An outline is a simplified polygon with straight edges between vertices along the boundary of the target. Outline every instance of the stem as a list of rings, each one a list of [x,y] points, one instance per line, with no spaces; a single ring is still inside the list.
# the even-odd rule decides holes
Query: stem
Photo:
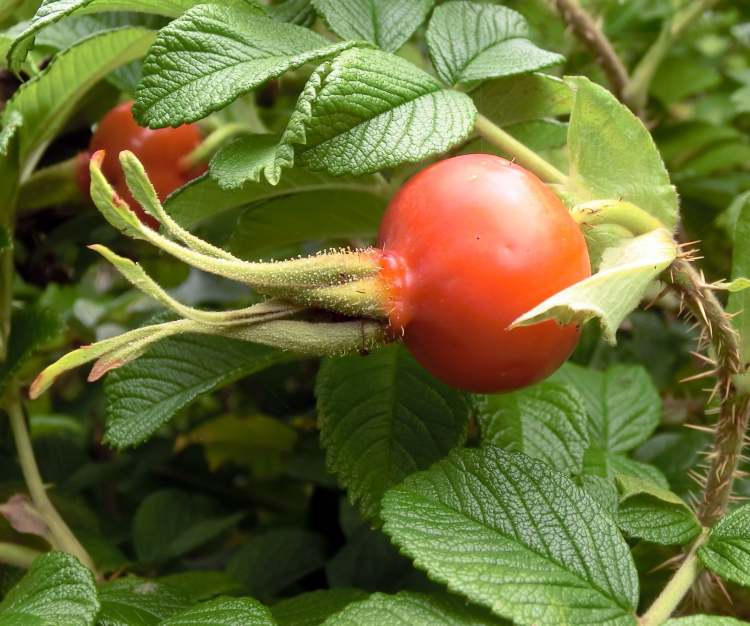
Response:
[[[715,391],[720,399],[721,405],[719,417],[716,427],[713,449],[709,457],[711,461],[703,496],[703,500],[698,512],[699,519],[704,526],[712,526],[725,512],[731,496],[733,482],[741,455],[744,435],[748,422],[750,397],[737,391],[733,383],[733,378],[742,371],[742,363],[739,336],[714,293],[706,286],[702,277],[688,261],[682,258],[675,261],[667,274],[668,279],[681,295],[683,300],[698,321],[704,326],[701,338],[702,342],[710,342],[715,354],[717,385]]]
[[[718,0],[696,0],[678,12],[669,20],[665,21],[658,37],[641,59],[634,70],[630,81],[622,93],[623,100],[632,110],[642,110],[646,103],[649,89],[654,76],[659,67],[675,41],[681,36],[700,15],[716,4]]]
[[[589,13],[583,9],[577,0],[555,0],[556,6],[564,21],[573,31],[580,40],[586,45],[596,61],[600,65],[612,87],[614,93],[618,99],[622,99],[622,94],[629,80],[628,72],[610,41]]]
[[[0,542],[0,563],[9,565],[24,569],[29,569],[36,558],[43,553],[29,547],[5,542]]]
[[[571,216],[577,224],[591,227],[603,224],[615,224],[621,226],[634,235],[641,235],[660,228],[665,228],[663,224],[656,218],[637,206],[629,202],[620,200],[603,200],[590,202],[573,207],[570,212]]]
[[[196,166],[209,160],[212,155],[229,139],[241,134],[250,134],[254,131],[247,124],[241,123],[230,123],[219,127],[210,134],[191,152],[180,160],[180,167],[186,170],[189,170]]]
[[[10,397],[6,403],[6,407],[17,450],[19,462],[28,489],[35,507],[49,529],[54,548],[67,552],[77,558],[83,564],[95,572],[95,567],[92,559],[74,535],[53,505],[47,494],[34,454],[22,406],[17,397]]]
[[[702,570],[700,562],[697,557],[697,551],[707,538],[707,529],[694,542],[685,559],[662,591],[639,621],[640,626],[658,626],[664,623],[676,609],[695,581]]]
[[[525,145],[517,140],[492,122],[482,114],[477,113],[475,121],[475,129],[480,136],[512,157],[519,163],[534,173],[548,183],[565,184],[568,180],[566,175],[545,160]]]

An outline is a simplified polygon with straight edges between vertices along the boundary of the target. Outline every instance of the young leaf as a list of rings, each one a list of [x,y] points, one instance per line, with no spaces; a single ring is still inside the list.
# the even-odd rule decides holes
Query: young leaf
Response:
[[[685,545],[701,532],[701,526],[693,512],[681,498],[672,492],[656,487],[652,483],[624,475],[619,475],[617,479],[620,487],[621,495],[617,518],[618,525],[628,536],[640,538],[650,542],[665,545]]]
[[[155,32],[139,27],[124,27],[119,29],[97,33],[56,55],[45,70],[21,86],[7,104],[3,112],[2,121],[4,125],[15,110],[23,116],[23,124],[18,132],[20,141],[19,148],[22,167],[22,176],[28,176],[48,144],[62,128],[80,100],[91,87],[114,69],[144,54],[153,40]]]
[[[168,618],[160,623],[159,626],[235,626],[239,625],[246,626],[275,626],[269,609],[254,599],[248,598],[237,598],[221,597],[199,604],[178,615]]]
[[[313,0],[313,4],[318,13],[323,16],[332,30],[343,39],[368,41],[389,52],[397,51],[423,22],[435,3],[435,0],[348,0],[344,2],[337,0]]]
[[[529,40],[529,25],[521,14],[505,7],[459,0],[455,0],[441,5],[435,9],[427,30],[427,42],[431,58],[437,73],[443,81],[450,85],[531,72],[546,67],[564,62],[564,58],[559,54],[540,49]]]
[[[500,78],[484,82],[470,94],[479,112],[486,116],[494,123],[502,127],[529,121],[570,114],[575,98],[575,94],[568,84],[557,77],[538,73],[533,73]]]
[[[194,603],[194,597],[166,584],[133,576],[129,576],[99,585],[99,596],[102,608],[98,617],[97,626],[155,626],[165,619],[182,612]]]
[[[154,491],[141,503],[134,517],[132,536],[137,557],[141,562],[150,563],[172,559],[183,555],[211,540],[235,526],[242,517],[242,513],[219,517],[213,509],[212,502],[203,496],[193,495],[174,489]]]
[[[109,443],[119,448],[134,446],[144,441],[170,420],[174,414],[204,394],[229,384],[240,378],[293,358],[290,354],[256,344],[214,336],[184,335],[164,340],[151,348],[149,352],[138,360],[114,371],[108,377],[105,385],[107,422],[106,437]]]
[[[736,279],[745,276],[750,276],[750,192],[744,196],[744,201],[741,206],[734,227],[733,238],[734,244],[732,270],[731,278]],[[736,316],[732,320],[740,335],[743,363],[747,364],[750,357],[750,289],[741,291],[730,292],[727,308],[727,312]]]
[[[750,586],[750,505],[744,505],[721,518],[711,529],[706,543],[698,549],[698,556],[705,566],[723,578],[744,586]]]
[[[37,558],[24,576],[5,596],[0,604],[0,626],[32,625],[37,626],[57,626],[61,624],[72,626],[92,626],[100,608],[93,576],[91,572],[73,557],[65,553],[51,552]]]
[[[271,607],[271,612],[278,626],[319,626],[330,616],[337,613],[352,603],[367,598],[367,593],[359,589],[341,588],[332,588],[304,593],[281,601]]]
[[[659,229],[641,236],[625,240],[618,246],[605,250],[597,273],[555,294],[515,320],[511,327],[526,326],[546,320],[553,319],[563,324],[574,323],[583,323],[592,318],[598,318],[605,339],[612,344],[616,344],[616,332],[621,322],[639,303],[649,285],[676,258],[677,248],[670,234],[664,229]]]
[[[310,62],[319,61],[349,47],[351,43],[334,44],[308,29],[257,15],[257,10],[214,4],[201,4],[189,10],[160,31],[144,62],[142,79],[137,90],[133,114],[142,124],[155,128],[195,121],[227,105],[238,97],[269,80]]]
[[[657,218],[668,229],[674,229],[678,213],[678,198],[657,148],[649,132],[639,119],[607,90],[584,77],[566,78],[576,93],[568,134],[569,181],[567,190],[578,203],[600,199],[618,199],[630,202]]]
[[[584,400],[588,417],[588,429],[592,447],[617,453],[629,451],[647,440],[660,423],[661,415],[661,398],[646,369],[641,366],[627,365],[616,365],[604,372],[567,363],[553,375],[553,380],[572,385]]]
[[[364,600],[351,604],[340,612],[330,617],[324,622],[324,626],[381,626],[385,624],[389,626],[433,626],[439,623],[442,626],[502,626],[507,623],[479,607],[468,604],[459,598],[445,593],[426,594],[404,591],[394,595],[377,593]]]
[[[229,562],[227,571],[253,596],[265,597],[277,594],[293,583],[323,566],[326,558],[323,538],[315,533],[298,529],[276,529],[257,535],[242,547]]]
[[[172,217],[184,227],[191,227],[203,221],[228,211],[243,208],[261,211],[266,203],[274,201],[280,202],[285,201],[312,208],[317,206],[316,202],[307,200],[307,194],[312,194],[311,198],[325,197],[329,200],[343,194],[351,196],[358,194],[362,197],[369,195],[387,200],[388,190],[376,176],[350,177],[334,177],[321,172],[313,172],[300,168],[294,168],[286,173],[278,185],[274,186],[263,180],[259,182],[246,182],[241,189],[223,190],[215,180],[207,176],[192,181],[170,196],[165,203],[165,208]],[[362,200],[368,206],[372,200]],[[355,207],[350,209],[356,211]]]
[[[394,344],[366,357],[356,355],[324,361],[319,373],[316,388],[321,441],[326,450],[328,466],[348,490],[349,498],[358,504],[365,517],[375,517],[378,513],[380,499],[385,491],[413,472],[426,468],[464,441],[471,403],[468,396],[436,380],[419,365],[403,346]]]
[[[613,522],[586,493],[563,475],[526,456],[489,446],[476,450],[461,450],[423,472],[408,477],[401,485],[389,491],[383,499],[384,530],[402,550],[438,582],[520,625],[602,624],[635,626],[638,597],[638,577],[629,549]]]
[[[586,408],[580,395],[572,386],[547,381],[514,393],[485,396],[479,406],[479,420],[482,444],[492,444],[523,453],[546,463],[559,471],[568,472],[580,472],[584,455],[589,443],[586,420]]]

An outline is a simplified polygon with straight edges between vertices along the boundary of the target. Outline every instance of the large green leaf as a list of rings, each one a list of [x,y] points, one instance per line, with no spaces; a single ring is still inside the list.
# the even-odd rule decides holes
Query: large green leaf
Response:
[[[580,324],[597,317],[605,339],[614,345],[618,327],[628,314],[635,309],[653,280],[670,265],[677,255],[676,245],[668,232],[661,228],[647,234],[624,240],[617,245],[605,250],[597,273],[553,295],[515,320],[511,326],[525,326],[552,319],[564,324],[576,322]]]
[[[620,474],[618,478],[621,494],[617,517],[618,526],[629,536],[641,538],[654,543],[665,545],[684,545],[701,532],[701,526],[693,512],[680,497],[670,491],[656,487],[651,482]]]
[[[268,608],[252,598],[232,598],[224,597],[208,601],[197,605],[180,614],[161,621],[159,626],[276,626]]]
[[[320,15],[324,17],[333,31],[344,39],[368,41],[389,52],[394,52],[400,48],[423,22],[435,3],[435,0],[348,0],[344,2],[340,0],[313,0],[313,4]]]
[[[142,79],[137,90],[134,114],[142,124],[152,127],[173,126],[197,120],[227,105],[238,97],[269,80],[306,63],[322,60],[352,45],[351,43],[334,44],[308,29],[257,15],[257,9],[203,4],[190,9],[160,31],[144,62]]]
[[[706,543],[698,549],[698,555],[703,564],[723,578],[745,586],[750,586],[750,505],[745,505],[726,515],[712,527]]]
[[[442,80],[450,85],[531,72],[552,65],[564,62],[562,55],[540,49],[529,40],[529,25],[521,14],[505,7],[459,0],[442,4],[435,9],[427,30],[427,43],[434,67]]]
[[[173,489],[152,492],[142,501],[134,517],[132,537],[137,557],[140,561],[148,563],[171,559],[185,554],[234,527],[242,517],[242,513],[225,516],[217,516],[212,502],[203,496],[188,493]]]
[[[250,594],[263,598],[277,594],[291,584],[323,566],[326,558],[323,539],[320,535],[309,531],[292,528],[271,530],[258,535],[245,544],[233,557],[228,564],[228,572],[243,585]]]
[[[638,597],[638,577],[629,549],[613,522],[585,492],[563,475],[526,456],[489,446],[476,450],[461,450],[424,472],[408,477],[401,485],[389,491],[383,500],[384,529],[397,545],[436,580],[520,625],[599,624],[635,626]]]
[[[129,576],[99,585],[99,596],[101,603],[101,612],[98,617],[97,626],[155,626],[165,619],[182,612],[191,606],[195,600],[190,594],[162,583],[133,576]]]
[[[482,443],[496,445],[519,452],[540,460],[561,471],[580,472],[584,455],[589,443],[586,418],[586,408],[580,395],[572,386],[551,382],[544,382],[529,388],[511,393],[485,396],[480,404],[479,417]]]
[[[428,467],[464,441],[471,404],[468,396],[440,382],[425,371],[401,345],[394,344],[365,357],[357,355],[325,360],[319,373],[316,387],[321,440],[326,450],[328,466],[348,490],[350,499],[357,503],[366,517],[375,517],[378,512],[380,499],[386,490],[414,472]]]
[[[475,113],[473,102],[466,94],[444,89],[436,79],[401,57],[374,49],[354,48],[343,52],[334,59],[321,65],[309,79],[286,128],[278,140],[269,136],[261,140],[257,136],[240,138],[216,155],[211,165],[211,174],[230,188],[248,181],[258,181],[262,175],[273,185],[279,181],[282,169],[292,167],[296,162],[314,170],[324,170],[335,175],[370,173],[407,162],[416,162],[447,150],[467,137],[472,132]]]
[[[21,87],[8,102],[3,112],[2,121],[4,125],[14,112],[20,113],[24,121],[19,131],[19,149],[22,166],[22,177],[28,176],[46,147],[63,126],[87,90],[114,69],[144,55],[154,37],[153,31],[138,27],[125,27],[95,34],[58,54],[44,71],[25,83]]]
[[[299,167],[288,171],[277,186],[271,185],[264,180],[257,182],[247,181],[241,189],[223,190],[214,179],[204,176],[191,182],[170,196],[164,205],[171,216],[183,226],[191,227],[206,219],[234,209],[245,208],[260,209],[264,203],[282,199],[288,201],[288,206],[298,203],[314,209],[317,205],[313,200],[323,197],[334,198],[339,194],[351,195],[353,194],[370,195],[387,200],[388,190],[376,176],[350,177],[334,177],[321,172],[312,172]],[[364,204],[369,204],[373,201],[367,199]],[[350,209],[356,212],[356,206]],[[294,201],[292,197],[300,197]]]
[[[731,278],[736,279],[743,277],[750,277],[750,193],[746,193],[743,197],[733,230],[733,237],[734,245]],[[750,290],[746,289],[741,291],[730,292],[727,307],[727,312],[736,316],[732,320],[740,335],[743,363],[747,364],[750,357]]]
[[[349,588],[332,588],[304,593],[281,601],[271,607],[272,614],[278,626],[319,626],[329,617],[345,608],[349,604],[367,598],[367,593],[361,590]]]
[[[636,116],[607,90],[584,77],[566,79],[576,92],[568,133],[569,173],[568,191],[577,202],[605,199],[625,200],[634,204],[657,218],[669,229],[674,228],[678,214],[678,198],[657,148],[648,130]]]
[[[172,418],[175,413],[188,405],[200,396],[272,365],[295,358],[290,354],[256,344],[213,336],[184,335],[164,340],[151,348],[149,352],[137,360],[110,373],[105,383],[107,424],[106,437],[108,442],[119,448],[137,445],[152,435]]]
[[[36,558],[31,568],[17,584],[7,593],[0,604],[0,626],[59,626],[63,623],[67,626],[93,626],[95,618],[100,608],[93,576],[91,572],[70,555],[58,552],[52,552]]]
[[[640,366],[626,365],[616,365],[604,372],[568,363],[552,376],[554,380],[570,384],[579,392],[585,403],[588,419],[588,428],[592,447],[611,452],[625,452],[631,450],[648,439],[659,424],[661,416],[661,399],[646,369]]]
[[[501,626],[508,623],[499,619],[480,608],[466,603],[457,597],[446,594],[427,594],[404,591],[395,595],[377,593],[362,601],[350,605],[324,622],[325,626],[416,626]]]

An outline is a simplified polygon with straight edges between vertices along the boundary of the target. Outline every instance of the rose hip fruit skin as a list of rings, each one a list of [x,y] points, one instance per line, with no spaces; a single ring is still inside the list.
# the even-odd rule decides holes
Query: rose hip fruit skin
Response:
[[[495,155],[471,154],[440,161],[412,177],[393,198],[380,225],[379,246],[383,252],[381,276],[389,291],[389,321],[394,335],[402,337],[415,358],[436,377],[456,387],[482,393],[513,390],[538,382],[551,374],[571,355],[581,333],[576,325],[558,325],[554,320],[508,330],[508,326],[519,316],[552,295],[590,275],[590,264],[583,236],[561,201],[540,179],[523,168]]]
[[[139,126],[132,114],[132,102],[125,102],[112,109],[103,117],[91,139],[89,150],[91,154],[105,149],[106,155],[102,165],[102,171],[118,193],[131,207],[142,221],[153,228],[158,228],[158,222],[144,212],[133,199],[127,187],[119,161],[119,153],[124,150],[131,150],[143,164],[160,199],[164,200],[169,194],[206,170],[205,165],[187,169],[180,162],[201,143],[202,139],[198,126],[191,124],[183,125],[176,128],[149,129]]]

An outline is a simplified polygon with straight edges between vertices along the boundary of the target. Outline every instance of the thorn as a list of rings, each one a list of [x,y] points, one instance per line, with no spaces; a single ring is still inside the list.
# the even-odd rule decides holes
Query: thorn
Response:
[[[710,377],[716,375],[719,371],[716,369],[710,369],[712,370],[707,370],[694,375],[683,378],[678,381],[680,383],[685,383]]]
[[[696,351],[690,351],[690,354],[695,357],[715,367],[717,364],[715,360],[700,352]]]
[[[711,434],[715,434],[715,428],[696,424],[691,424],[687,423],[683,425],[688,428],[702,432],[705,432]]]
[[[684,558],[684,555],[680,553],[668,559],[661,564],[657,565],[646,573],[651,574],[664,569],[675,566],[678,563]]]

